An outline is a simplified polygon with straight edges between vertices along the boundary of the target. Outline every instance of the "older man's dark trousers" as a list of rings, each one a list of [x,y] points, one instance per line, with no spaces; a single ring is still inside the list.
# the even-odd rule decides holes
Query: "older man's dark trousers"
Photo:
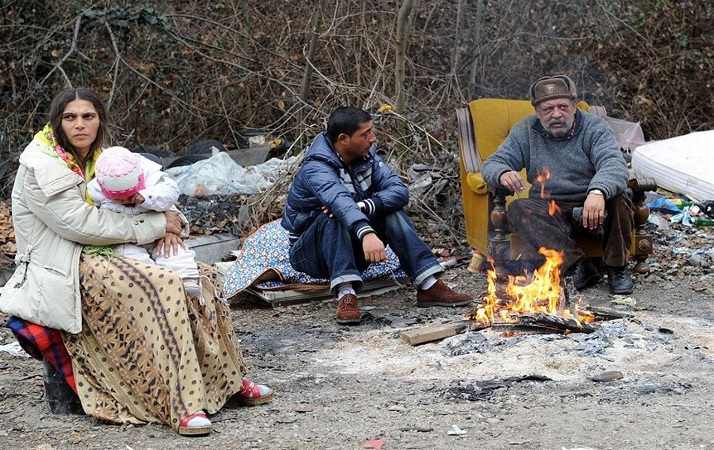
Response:
[[[579,233],[590,234],[572,219],[573,208],[584,206],[582,202],[556,202],[560,211],[550,216],[547,199],[518,199],[511,203],[507,212],[507,216],[511,231],[517,234],[524,245],[522,259],[539,260],[543,257],[538,255],[537,250],[542,247],[564,251],[565,259],[562,270],[566,271],[585,255],[574,240]],[[604,252],[603,261],[605,265],[613,267],[626,266],[634,229],[633,205],[628,195],[622,194],[606,201],[606,217],[601,235],[596,237],[601,238]]]

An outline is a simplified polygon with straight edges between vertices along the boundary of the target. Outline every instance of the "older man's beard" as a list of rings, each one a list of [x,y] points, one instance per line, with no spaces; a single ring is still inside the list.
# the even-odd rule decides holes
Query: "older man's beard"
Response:
[[[568,120],[564,118],[562,119],[552,120],[548,122],[548,125],[544,124],[544,128],[554,137],[558,138],[566,136],[570,131],[572,127],[574,122],[574,117]]]

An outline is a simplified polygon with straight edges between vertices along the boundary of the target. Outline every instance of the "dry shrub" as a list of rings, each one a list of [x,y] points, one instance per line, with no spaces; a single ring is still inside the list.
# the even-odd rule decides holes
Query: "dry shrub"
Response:
[[[395,23],[400,0],[358,0],[306,2],[251,0],[200,1],[194,0],[96,1],[66,0],[60,8],[48,8],[42,0],[24,0],[0,5],[0,121],[0,157],[12,161],[45,120],[50,98],[68,82],[95,88],[111,103],[114,142],[128,147],[155,146],[178,153],[198,139],[214,138],[226,143],[227,148],[243,147],[252,134],[269,134],[292,142],[291,154],[298,154],[323,127],[327,115],[337,105],[350,104],[372,110],[395,100]],[[563,72],[573,76],[586,100],[604,105],[617,115],[642,121],[651,138],[659,138],[714,126],[711,82],[712,64],[712,2],[661,0],[518,0],[508,1],[424,0],[411,12],[405,74],[406,106],[399,116],[386,114],[379,122],[378,135],[391,162],[402,174],[413,163],[426,163],[457,174],[454,108],[471,97],[525,98],[530,81],[543,73]],[[446,190],[420,201],[420,209],[444,236],[462,236],[458,181],[454,176]],[[257,223],[279,214],[278,201],[288,183],[251,200]],[[1,194],[8,194],[11,171],[7,171]],[[314,36],[315,52],[309,54]]]
[[[634,120],[641,120],[644,128],[650,138],[659,139],[684,134],[688,132],[714,128],[714,7],[714,3],[697,1],[658,1],[635,1],[627,11],[627,19],[615,34],[616,38],[591,43],[588,47],[603,73],[607,74],[608,84],[617,87],[612,98],[613,106],[620,114]]]

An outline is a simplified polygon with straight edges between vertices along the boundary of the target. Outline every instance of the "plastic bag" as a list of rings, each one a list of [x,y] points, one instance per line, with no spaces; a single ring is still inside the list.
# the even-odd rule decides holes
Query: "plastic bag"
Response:
[[[193,196],[240,194],[252,195],[269,187],[284,174],[297,159],[297,157],[292,157],[286,160],[274,158],[262,164],[245,168],[236,163],[227,153],[221,152],[208,159],[197,162],[191,165],[167,169],[166,171],[178,184],[182,194]]]

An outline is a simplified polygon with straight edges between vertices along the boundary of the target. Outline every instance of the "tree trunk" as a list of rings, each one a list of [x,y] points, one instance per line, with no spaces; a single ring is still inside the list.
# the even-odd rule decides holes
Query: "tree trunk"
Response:
[[[319,36],[318,29],[320,21],[321,7],[317,7],[319,8],[312,14],[310,25],[311,31],[311,35],[307,53],[305,56],[305,67],[300,94],[303,101],[307,103],[310,89],[313,68],[311,60],[313,59],[315,50]]]
[[[396,107],[401,113],[404,109],[406,99],[404,85],[406,58],[406,52],[408,41],[408,32],[409,18],[410,14],[414,8],[416,0],[403,0],[402,4],[398,13],[397,23],[396,40],[395,89]]]
[[[482,70],[482,49],[481,34],[483,10],[484,7],[483,0],[476,0],[476,6],[473,29],[474,31],[474,54],[469,76],[469,91],[471,100],[478,95],[478,89],[477,82],[479,70]]]

